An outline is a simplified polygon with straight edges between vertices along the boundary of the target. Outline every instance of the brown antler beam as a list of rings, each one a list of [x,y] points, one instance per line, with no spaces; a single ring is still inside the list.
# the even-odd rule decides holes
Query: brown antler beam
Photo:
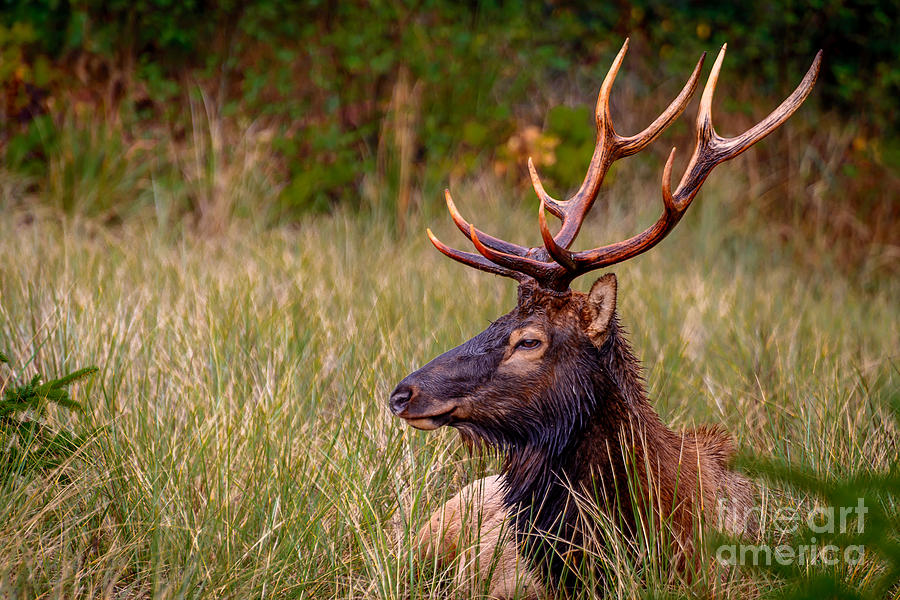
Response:
[[[740,135],[726,139],[716,134],[711,118],[711,105],[727,46],[720,50],[702,94],[696,122],[697,134],[694,151],[676,190],[671,192],[671,174],[675,151],[674,147],[664,167],[662,185],[663,214],[651,227],[629,239],[595,249],[577,252],[569,250],[595,200],[607,171],[614,161],[644,149],[682,112],[696,89],[705,54],[701,58],[681,92],[647,128],[634,136],[624,137],[615,133],[609,110],[611,89],[628,47],[627,39],[614,61],[601,87],[596,107],[597,141],[588,170],[578,192],[566,201],[557,201],[547,194],[530,158],[528,165],[534,189],[540,201],[539,224],[544,247],[528,248],[505,241],[480,231],[460,215],[449,192],[445,191],[447,207],[455,224],[472,243],[479,254],[464,252],[446,246],[428,230],[429,238],[438,250],[453,259],[478,269],[524,281],[525,277],[533,278],[546,288],[564,292],[575,278],[589,271],[627,260],[654,247],[676,226],[713,168],[724,161],[734,158],[762,139],[786,121],[810,94],[820,69],[822,52],[818,53],[805,76],[793,93],[763,120]],[[563,221],[560,230],[555,236],[550,231],[544,213],[545,209]]]

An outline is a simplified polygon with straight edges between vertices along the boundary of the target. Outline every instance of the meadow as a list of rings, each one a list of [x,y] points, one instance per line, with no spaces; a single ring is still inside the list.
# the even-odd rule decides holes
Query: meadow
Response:
[[[88,440],[59,468],[4,473],[0,482],[0,596],[12,598],[263,598],[410,598],[478,596],[485,582],[456,590],[438,565],[416,561],[411,541],[429,514],[464,484],[497,470],[497,459],[469,454],[453,431],[415,432],[390,415],[385,399],[402,376],[478,332],[515,303],[515,287],[509,281],[465,268],[441,256],[423,236],[427,224],[445,241],[462,241],[436,201],[399,231],[372,211],[339,210],[289,227],[258,228],[235,222],[215,237],[176,231],[149,217],[112,226],[38,207],[10,207],[0,220],[0,348],[11,358],[11,369],[0,372],[0,388],[38,372],[50,376],[94,364],[101,371],[72,390],[84,414],[51,409],[46,418],[57,427],[82,431]],[[812,229],[774,227],[753,204],[762,188],[746,188],[739,161],[716,171],[678,229],[654,251],[614,269],[619,279],[619,312],[644,367],[649,395],[665,422],[679,428],[707,422],[724,424],[744,452],[805,466],[825,479],[896,468],[898,432],[885,403],[898,394],[897,345],[900,338],[900,285],[888,247],[848,267],[842,246]],[[611,182],[580,237],[583,245],[621,239],[647,226],[659,211],[658,177],[637,170]],[[531,245],[539,241],[534,198],[482,178],[453,187],[460,209],[486,230]],[[665,583],[640,582],[622,565],[612,596],[624,598],[673,592]],[[724,593],[733,597],[774,586],[768,575],[748,571]],[[843,574],[863,589],[884,567],[871,559]],[[771,491],[780,503],[810,506],[816,499],[797,491]]]
[[[579,181],[594,147],[593,104],[598,86],[626,37],[631,45],[611,97],[615,129],[624,135],[642,130],[677,93],[701,54],[729,46],[712,113],[719,133],[732,136],[754,125],[791,92],[820,48],[824,54],[820,78],[806,104],[773,136],[714,172],[677,229],[653,251],[617,267],[619,313],[642,364],[650,398],[665,422],[676,429],[717,422],[733,433],[743,466],[761,484],[760,506],[812,510],[865,497],[872,507],[865,534],[840,543],[866,543],[870,551],[859,564],[789,569],[739,568],[728,581],[673,579],[654,539],[629,543],[614,535],[585,554],[610,575],[609,597],[711,597],[750,598],[900,598],[900,372],[900,201],[900,148],[895,101],[900,85],[897,2],[830,0],[814,3],[674,3],[662,0],[517,2],[322,2],[270,0],[227,2],[10,0],[0,12],[0,598],[484,598],[488,583],[477,578],[456,587],[450,568],[416,556],[416,529],[463,485],[498,470],[498,457],[470,452],[451,429],[419,433],[390,415],[386,399],[398,381],[436,355],[463,342],[515,305],[515,285],[441,257],[424,236],[427,226],[451,246],[467,247],[445,211],[440,190],[449,185],[463,214],[484,230],[529,246],[539,243],[537,204],[526,177],[525,160],[532,156],[551,194],[562,195]],[[678,146],[674,172],[682,172],[694,140],[695,101],[648,151],[614,166],[576,245],[582,248],[624,239],[651,224],[660,211],[660,176],[669,147]],[[585,290],[601,272],[575,283]]]

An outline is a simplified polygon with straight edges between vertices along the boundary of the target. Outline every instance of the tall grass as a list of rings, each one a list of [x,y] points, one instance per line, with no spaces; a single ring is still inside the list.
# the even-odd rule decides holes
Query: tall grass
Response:
[[[452,430],[418,433],[391,418],[384,403],[394,384],[413,368],[476,333],[515,302],[514,285],[445,260],[417,232],[404,235],[370,217],[342,213],[308,220],[298,227],[255,232],[232,226],[216,237],[175,236],[148,220],[106,229],[86,220],[8,211],[0,221],[0,349],[49,374],[96,363],[102,371],[74,394],[87,413],[79,422],[64,414],[50,415],[94,435],[68,462],[50,473],[0,481],[0,595],[27,597],[280,597],[327,598],[468,597],[486,586],[456,590],[439,565],[414,560],[413,541],[418,526],[462,485],[497,469],[496,460],[469,457]],[[896,391],[900,282],[875,268],[849,274],[829,267],[838,258],[816,239],[785,239],[752,212],[735,208],[749,199],[734,169],[717,172],[680,227],[656,250],[617,268],[620,312],[643,363],[651,398],[666,422],[678,428],[705,422],[723,422],[743,449],[806,463],[820,474],[837,476],[887,468],[897,460],[897,432],[878,400]],[[621,176],[599,203],[581,236],[583,244],[623,238],[652,221],[657,211],[658,185]],[[458,189],[460,207],[490,232],[535,245],[539,240],[534,206],[504,197],[485,181]],[[408,223],[411,233],[432,225],[443,240],[458,240],[447,217],[427,214]],[[767,578],[751,574],[731,592],[772,585]],[[616,597],[640,595],[641,585],[616,586]],[[808,499],[786,491],[780,501],[800,504]],[[823,249],[816,261],[804,260],[810,246]],[[622,581],[634,580],[622,562]]]

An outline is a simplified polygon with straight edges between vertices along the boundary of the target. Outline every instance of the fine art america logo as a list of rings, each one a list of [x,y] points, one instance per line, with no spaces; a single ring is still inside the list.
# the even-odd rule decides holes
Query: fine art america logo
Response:
[[[804,515],[799,509],[788,507],[779,507],[769,519],[763,519],[759,508],[747,512],[742,518],[759,523],[761,531],[772,530],[780,540],[791,539],[790,543],[765,543],[753,544],[747,543],[723,544],[716,549],[716,559],[724,564],[735,565],[835,565],[841,562],[848,565],[857,565],[863,558],[866,548],[862,545],[849,545],[842,547],[817,539],[815,533],[828,537],[837,534],[863,534],[865,527],[865,515],[869,512],[862,498],[858,498],[857,506],[817,506]],[[717,508],[719,530],[728,529],[726,524],[734,521],[734,515],[730,515],[726,500],[720,499]],[[804,524],[810,536],[802,541],[787,537],[798,532]]]

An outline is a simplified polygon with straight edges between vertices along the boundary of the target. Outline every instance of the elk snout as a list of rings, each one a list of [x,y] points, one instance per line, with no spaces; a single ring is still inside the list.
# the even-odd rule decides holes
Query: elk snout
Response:
[[[403,419],[411,426],[418,429],[427,430],[435,429],[444,425],[451,421],[458,404],[456,400],[444,400],[436,398],[422,388],[416,383],[410,382],[411,376],[399,384],[391,394],[388,402],[391,412],[396,416]]]
[[[397,416],[401,415],[408,407],[411,399],[413,396],[415,391],[413,387],[401,382],[394,390],[390,396],[389,401],[389,406],[392,413]]]

